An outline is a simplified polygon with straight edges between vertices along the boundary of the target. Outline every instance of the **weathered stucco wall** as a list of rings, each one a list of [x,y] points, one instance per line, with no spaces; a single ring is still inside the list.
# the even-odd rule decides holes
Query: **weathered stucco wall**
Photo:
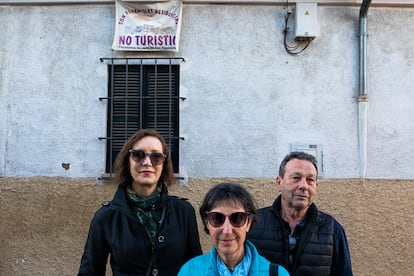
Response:
[[[0,260],[0,275],[16,275],[47,276],[75,275],[78,269],[79,263],[91,218],[102,202],[112,198],[116,185],[109,183],[96,183],[95,179],[88,178],[80,179],[35,177],[37,178],[0,178],[0,246],[2,253]],[[349,242],[355,275],[411,275],[414,268],[414,242],[412,236],[414,232],[414,199],[414,181],[391,180],[323,179],[320,184],[318,197],[316,201],[319,208],[335,216],[345,227]],[[199,204],[206,191],[214,184],[225,181],[236,181],[246,186],[255,196],[260,207],[271,203],[276,193],[273,179],[197,179],[191,178],[186,186],[175,186],[170,193],[189,198],[190,202],[198,209]],[[204,251],[210,250],[210,241],[200,227],[200,232]]]
[[[301,55],[293,56],[287,54],[283,46],[283,33],[286,11],[285,5],[234,5],[184,4],[179,53],[127,53],[110,50],[114,31],[114,5],[86,5],[32,5],[0,6],[0,175],[11,177],[99,177],[105,169],[105,140],[97,139],[106,135],[106,114],[107,102],[97,98],[107,96],[107,64],[99,61],[100,57],[141,56],[179,56],[185,58],[180,67],[180,95],[187,98],[180,106],[180,135],[186,138],[180,142],[180,175],[191,178],[228,177],[260,178],[273,176],[275,166],[289,150],[290,143],[316,144],[324,150],[323,170],[326,178],[359,178],[357,95],[358,91],[358,22],[359,8],[355,6],[318,6],[320,34]],[[367,178],[398,179],[414,179],[414,144],[412,140],[414,133],[412,100],[414,81],[414,39],[410,39],[414,32],[414,8],[387,8],[371,7],[368,16],[367,86],[369,96]],[[70,163],[70,170],[63,169],[61,163]]]

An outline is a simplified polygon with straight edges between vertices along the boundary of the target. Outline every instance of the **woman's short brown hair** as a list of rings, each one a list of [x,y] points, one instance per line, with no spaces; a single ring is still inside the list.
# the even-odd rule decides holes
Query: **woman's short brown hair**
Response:
[[[256,217],[257,211],[257,203],[252,195],[246,188],[241,185],[237,183],[228,182],[224,182],[216,185],[209,190],[205,196],[203,200],[199,209],[199,213],[202,219],[204,227],[204,231],[209,235],[209,230],[207,226],[207,214],[206,212],[210,211],[219,204],[224,202],[240,204],[245,210],[245,211],[249,212],[249,217],[251,221],[251,226],[253,226],[258,218]]]

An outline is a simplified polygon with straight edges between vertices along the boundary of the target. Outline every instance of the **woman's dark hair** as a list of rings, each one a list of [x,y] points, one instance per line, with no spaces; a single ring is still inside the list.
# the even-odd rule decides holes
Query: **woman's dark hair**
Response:
[[[141,129],[133,134],[124,144],[122,148],[118,154],[115,163],[115,169],[116,179],[120,186],[124,187],[132,182],[132,177],[130,173],[130,164],[129,159],[130,155],[129,151],[133,146],[136,142],[148,136],[157,138],[161,142],[164,154],[167,154],[167,158],[165,160],[163,164],[163,168],[158,184],[163,183],[168,187],[169,187],[175,183],[175,177],[173,173],[173,169],[172,162],[169,149],[167,144],[164,139],[157,131],[149,129]]]
[[[215,186],[208,191],[204,198],[199,210],[200,215],[202,219],[204,226],[204,231],[209,235],[209,231],[207,227],[207,217],[206,212],[210,211],[218,205],[224,202],[234,203],[241,204],[245,210],[251,214],[249,216],[252,226],[256,220],[257,208],[257,204],[254,199],[252,195],[244,187],[239,184],[235,183],[220,183]]]
[[[318,173],[317,161],[315,157],[312,155],[305,152],[292,152],[285,156],[280,165],[279,170],[279,175],[282,179],[284,177],[286,164],[290,161],[290,160],[295,159],[303,160],[311,162],[315,168],[317,173]]]

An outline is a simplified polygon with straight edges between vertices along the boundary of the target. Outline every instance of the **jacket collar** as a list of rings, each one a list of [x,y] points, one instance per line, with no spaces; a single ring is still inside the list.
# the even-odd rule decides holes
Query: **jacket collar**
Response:
[[[305,217],[304,221],[309,222],[316,225],[321,223],[319,218],[318,220],[318,218],[319,212],[314,202],[309,207]],[[271,210],[273,214],[277,217],[282,220],[281,213],[281,208],[282,210],[281,203],[281,195],[279,195],[275,200],[272,205]]]
[[[128,206],[128,201],[126,195],[126,191],[125,187],[119,186],[118,187],[112,200],[111,204],[111,208],[120,210],[122,212],[126,215],[128,216],[132,216],[132,214],[129,207]],[[164,206],[166,205],[168,197],[168,190],[164,184],[160,184],[162,185],[161,198],[157,203],[156,206],[157,209],[165,209]]]

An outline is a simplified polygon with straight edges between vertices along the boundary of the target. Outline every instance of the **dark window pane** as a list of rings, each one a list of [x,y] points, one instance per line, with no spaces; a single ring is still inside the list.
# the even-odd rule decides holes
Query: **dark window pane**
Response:
[[[150,128],[159,131],[169,145],[173,162],[174,172],[178,174],[179,152],[179,66],[177,65],[109,65],[109,77],[108,124],[107,154],[106,173],[112,173],[115,159],[123,144],[133,133],[142,128]]]

